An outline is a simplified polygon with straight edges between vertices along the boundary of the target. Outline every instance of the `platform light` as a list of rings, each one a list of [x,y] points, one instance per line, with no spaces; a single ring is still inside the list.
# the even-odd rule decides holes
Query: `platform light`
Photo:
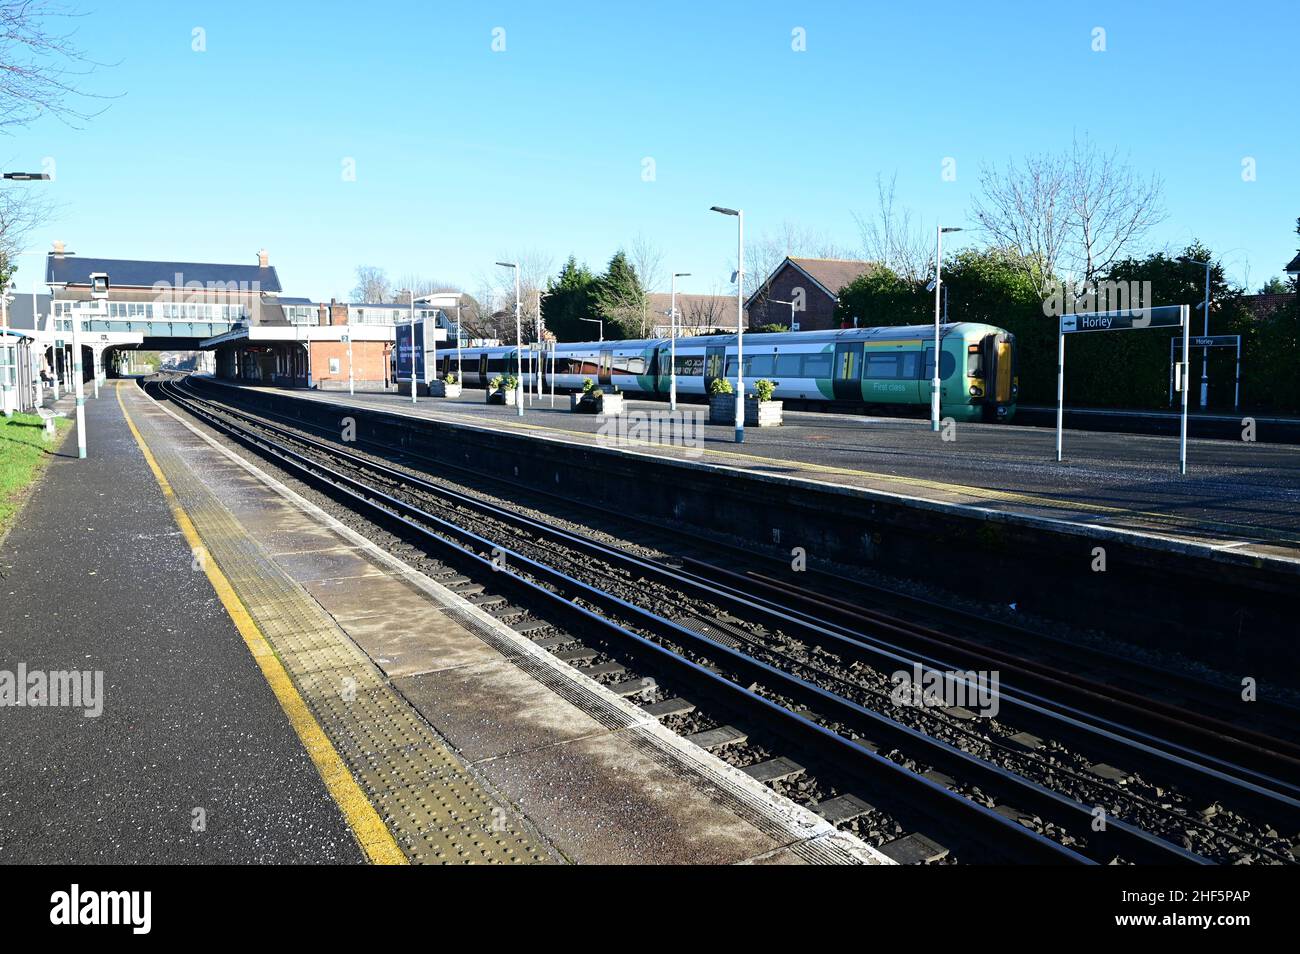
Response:
[[[931,418],[932,431],[938,432],[940,428],[941,398],[941,332],[940,328],[941,310],[941,297],[942,281],[941,276],[942,234],[962,231],[961,227],[946,227],[939,225],[936,229],[936,269],[933,284],[935,296],[934,343],[934,369],[932,381]]]
[[[514,269],[515,287],[515,309],[517,340],[517,372],[516,395],[517,412],[519,417],[524,416],[523,401],[522,339],[521,312],[520,268],[518,263],[502,262],[496,262],[497,266]]]
[[[743,294],[743,211],[719,206],[712,206],[709,210],[725,215],[737,217],[738,226],[737,249],[737,267],[732,276],[737,288],[737,375],[735,392],[736,402],[735,443],[744,443],[744,415],[745,401],[743,375],[743,333],[744,317]],[[725,377],[725,352],[723,372]]]
[[[14,181],[35,181],[50,180],[51,176],[46,173],[8,172],[3,174],[3,179]]]

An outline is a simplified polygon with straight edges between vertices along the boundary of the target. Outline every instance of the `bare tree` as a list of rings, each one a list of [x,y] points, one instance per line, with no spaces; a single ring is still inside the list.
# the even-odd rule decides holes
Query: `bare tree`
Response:
[[[896,198],[896,173],[886,186],[882,175],[877,175],[877,209],[869,216],[853,213],[858,226],[864,254],[868,260],[881,263],[905,279],[914,283],[922,281],[933,272],[933,238],[910,208],[897,206]]]
[[[70,104],[84,100],[106,98],[78,89],[76,83],[101,65],[91,60],[72,42],[72,31],[59,32],[51,25],[69,21],[78,15],[62,5],[44,0],[0,0],[0,131],[29,124],[43,114],[52,114],[73,127],[96,114]]]
[[[355,271],[357,283],[352,292],[353,301],[367,303],[383,303],[392,300],[393,288],[384,269],[376,266],[364,266],[357,266]]]
[[[1067,154],[1043,154],[1026,158],[1022,165],[1010,160],[1004,168],[986,167],[981,171],[981,196],[974,201],[972,215],[996,245],[1016,252],[1021,267],[1043,295],[1048,295],[1063,271],[1091,286],[1112,264],[1130,252],[1151,227],[1163,219],[1161,182],[1156,175],[1143,179],[1114,151],[1104,155],[1087,139],[1075,140]]]
[[[524,342],[535,340],[538,317],[538,292],[544,292],[554,264],[554,257],[549,253],[535,248],[498,257],[500,261],[519,263],[519,289],[521,300],[520,316]],[[492,322],[498,333],[491,336],[512,344],[516,336],[514,317],[515,299],[514,270],[497,268],[484,280],[493,289],[491,298],[496,310],[503,314]]]
[[[639,233],[629,247],[627,254],[628,258],[636,272],[642,287],[647,294],[642,297],[639,321],[640,337],[647,337],[655,322],[655,316],[651,315],[648,293],[660,290],[665,280],[664,254],[661,248],[643,234]]]
[[[40,189],[38,184],[36,188],[21,187],[0,189],[0,284],[6,284],[16,268],[13,262],[23,250],[32,231],[52,218],[56,206]]]

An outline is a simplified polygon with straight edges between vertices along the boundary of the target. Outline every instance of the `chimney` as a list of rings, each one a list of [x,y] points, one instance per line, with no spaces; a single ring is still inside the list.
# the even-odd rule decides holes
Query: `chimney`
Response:
[[[65,243],[60,240],[55,240],[53,243],[53,255],[56,257],[63,258],[65,251]]]
[[[267,250],[263,248],[258,253],[258,263],[259,267],[264,269],[269,267],[269,258]]]

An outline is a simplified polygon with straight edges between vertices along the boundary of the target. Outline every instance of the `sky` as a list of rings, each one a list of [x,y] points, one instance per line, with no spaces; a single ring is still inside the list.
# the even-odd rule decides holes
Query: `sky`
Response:
[[[819,2],[277,3],[65,0],[78,11],[76,42],[102,65],[81,86],[101,97],[74,105],[99,112],[74,128],[49,115],[0,139],[5,169],[52,168],[55,181],[5,187],[45,188],[60,207],[56,220],[36,230],[16,278],[22,291],[43,274],[42,258],[55,238],[85,256],[252,263],[265,247],[288,295],[347,298],[359,264],[454,282],[473,293],[502,272],[492,262],[534,251],[560,265],[570,253],[596,269],[639,234],[663,251],[665,269],[692,273],[685,291],[724,291],[734,264],[735,221],[707,212],[715,204],[745,209],[747,239],[793,223],[854,252],[862,247],[854,214],[873,210],[877,176],[897,177],[897,197],[927,224],[967,225],[982,166],[1067,147],[1080,134],[1163,180],[1167,219],[1148,236],[1147,248],[1180,248],[1199,238],[1222,258],[1230,279],[1256,289],[1295,255],[1300,207],[1300,130],[1294,115],[1297,8],[1293,0],[1237,5],[1209,2]],[[946,248],[982,241],[969,230],[949,237]],[[1242,179],[1245,160],[1253,160],[1254,180]]]

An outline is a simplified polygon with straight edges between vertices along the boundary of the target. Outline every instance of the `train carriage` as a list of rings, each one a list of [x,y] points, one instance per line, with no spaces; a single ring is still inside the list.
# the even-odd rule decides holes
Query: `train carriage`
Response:
[[[844,408],[929,406],[934,364],[933,325],[746,335],[744,342],[744,380],[748,389],[759,378],[773,381],[775,399]],[[939,363],[944,414],[957,420],[1009,421],[1014,415],[1018,386],[1014,335],[988,324],[960,322],[941,326]],[[540,354],[525,346],[523,365],[525,389],[533,385],[538,363],[544,389],[580,390],[588,378],[601,387],[617,386],[630,394],[665,397],[669,394],[672,343],[668,338],[560,344]],[[736,379],[736,334],[677,338],[675,351],[678,395],[707,396],[715,378]],[[517,374],[518,360],[515,347],[463,348],[461,359],[466,386],[485,387],[494,377]],[[439,352],[439,374],[456,371],[455,351]]]

